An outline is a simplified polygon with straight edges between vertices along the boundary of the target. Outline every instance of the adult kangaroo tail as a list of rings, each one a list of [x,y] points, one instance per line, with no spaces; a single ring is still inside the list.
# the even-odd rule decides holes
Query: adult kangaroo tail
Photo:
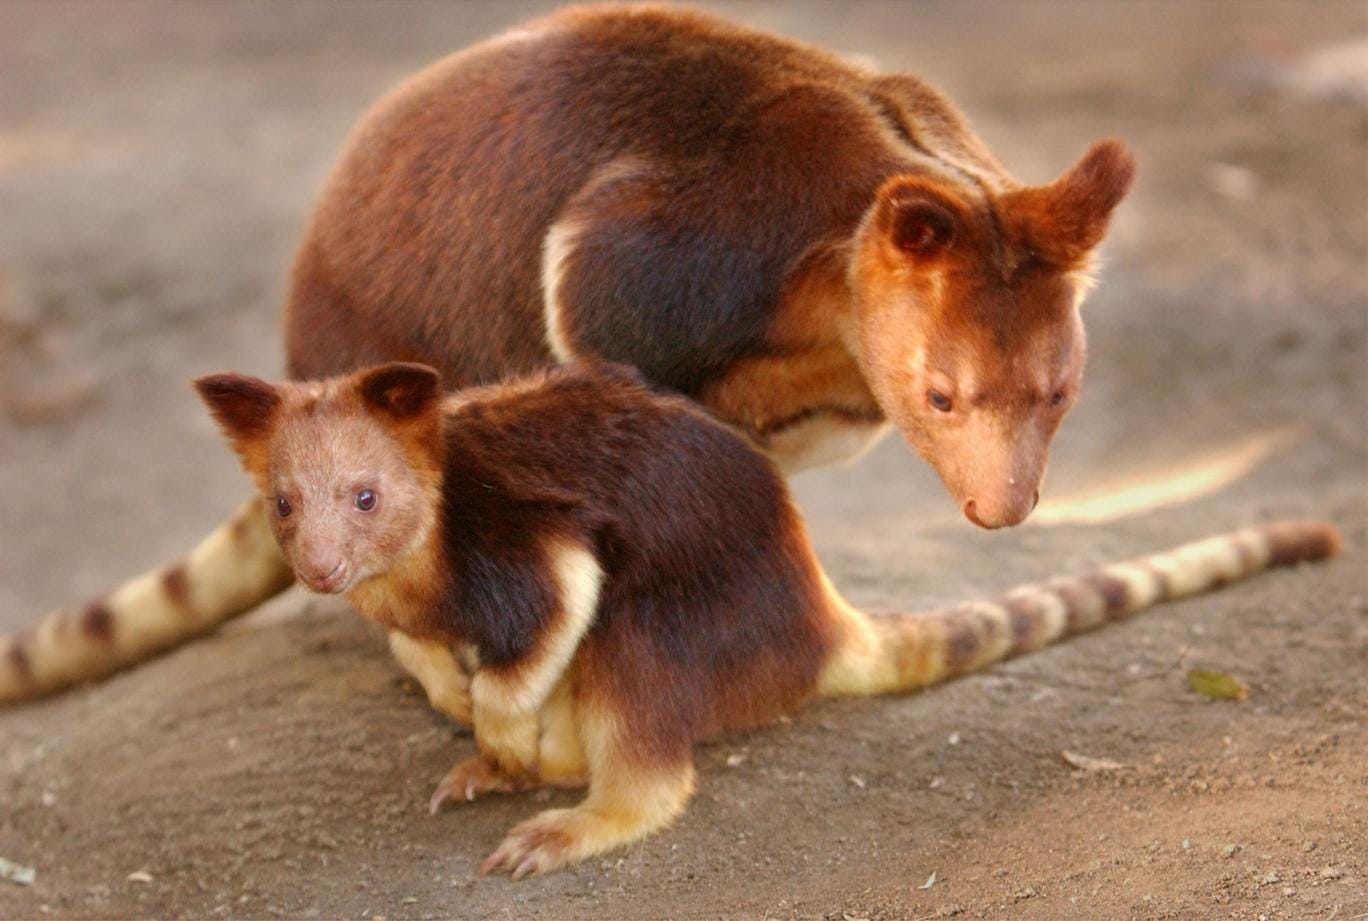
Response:
[[[208,631],[223,622],[247,612],[290,585],[294,579],[275,542],[258,498],[244,504],[182,560],[132,579],[107,596],[78,609],[53,612],[29,630],[0,638],[0,706],[35,697],[108,675]]]
[[[842,641],[821,675],[820,692],[828,696],[877,694],[923,687],[1047,645],[1064,638],[1131,615],[1159,603],[1195,595],[1270,568],[1334,556],[1340,549],[1340,535],[1329,522],[1281,522],[1225,534],[1130,561],[1107,565],[1091,573],[1022,586],[997,597],[917,614],[867,615],[851,607],[830,590],[844,627]]]

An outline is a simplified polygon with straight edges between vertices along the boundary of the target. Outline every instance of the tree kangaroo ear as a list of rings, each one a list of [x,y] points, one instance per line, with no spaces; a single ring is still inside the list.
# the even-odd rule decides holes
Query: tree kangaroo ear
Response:
[[[269,432],[281,403],[280,393],[272,384],[254,377],[235,373],[223,373],[203,376],[194,380],[193,385],[217,422],[239,453],[247,443],[264,438]]]
[[[395,362],[369,369],[360,373],[357,386],[363,401],[373,410],[400,420],[415,417],[428,410],[441,395],[441,383],[439,373],[427,365]]]
[[[880,190],[880,223],[889,240],[897,250],[917,260],[929,260],[945,252],[960,234],[962,225],[962,207],[951,193],[920,177],[895,177]]]
[[[1025,239],[1026,243],[1047,261],[1065,267],[1071,267],[1081,261],[1104,237],[1112,212],[1128,192],[1136,172],[1136,159],[1119,140],[1110,139],[1096,142],[1077,163],[1057,179],[1047,185],[1014,190],[1001,198],[1002,211]]]

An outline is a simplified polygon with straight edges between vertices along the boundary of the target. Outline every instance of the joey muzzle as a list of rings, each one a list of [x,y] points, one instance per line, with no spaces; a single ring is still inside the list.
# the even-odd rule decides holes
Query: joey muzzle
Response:
[[[315,552],[308,555],[297,563],[295,570],[300,579],[312,590],[323,593],[333,593],[346,583],[349,573],[349,569],[344,559],[336,553],[324,552]]]

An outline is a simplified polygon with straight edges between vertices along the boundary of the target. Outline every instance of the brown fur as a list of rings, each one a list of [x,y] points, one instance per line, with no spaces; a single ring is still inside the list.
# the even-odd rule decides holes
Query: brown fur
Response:
[[[411,78],[364,117],[328,182],[296,262],[286,314],[289,366],[295,377],[325,377],[380,360],[420,360],[436,366],[450,386],[492,383],[574,356],[632,364],[650,380],[693,397],[790,468],[857,451],[888,417],[937,469],[970,518],[989,527],[1015,523],[1029,513],[1059,417],[1032,409],[1047,385],[1076,387],[1084,348],[1076,312],[1090,253],[1131,181],[1134,163],[1119,142],[1101,142],[1058,181],[1038,188],[1015,183],[946,98],[911,75],[875,75],[818,50],[686,10],[655,7],[570,8],[445,59]],[[971,372],[984,386],[981,425],[958,425],[920,413],[929,380],[907,371],[907,359],[920,348],[942,375]],[[979,448],[997,456],[990,464],[971,461]]]
[[[81,627],[86,633],[95,638],[107,642],[113,639],[114,619],[110,610],[105,604],[98,602],[89,605],[81,615]]]
[[[913,75],[872,73],[819,50],[680,8],[572,7],[449,57],[410,78],[362,118],[328,181],[293,264],[285,321],[289,373],[317,379],[384,361],[420,361],[438,367],[449,387],[497,383],[573,356],[629,363],[654,383],[694,398],[788,470],[855,457],[892,423],[937,470],[968,519],[987,527],[1015,524],[1031,511],[1043,479],[1050,441],[1078,389],[1085,345],[1077,308],[1095,247],[1134,173],[1131,158],[1116,141],[1097,145],[1057,182],[1029,188],[1014,181],[949,100]],[[241,556],[233,558],[212,534],[219,570],[202,560],[188,587],[201,608],[174,636],[158,624],[156,650],[244,612],[287,584],[285,563],[238,517]],[[28,688],[49,690],[138,660],[126,649],[116,656],[78,655],[92,673],[61,667]],[[162,596],[144,592],[115,618],[158,620]],[[926,406],[930,389],[948,390],[955,412],[939,415]],[[1059,384],[1067,397],[1059,407],[1041,408]],[[230,579],[239,558],[255,578]]]
[[[401,363],[321,382],[273,385],[228,374],[195,383],[268,499],[289,495],[291,514],[275,518],[275,535],[308,584],[321,585],[308,568],[323,546],[345,576],[321,586],[345,594],[362,614],[402,634],[394,649],[449,712],[471,717],[480,756],[453,767],[433,797],[434,808],[455,797],[589,783],[587,798],[574,809],[551,810],[517,826],[481,868],[521,875],[549,870],[643,836],[676,818],[693,790],[692,745],[720,731],[759,726],[815,696],[883,693],[924,686],[1042,646],[1062,636],[1277,565],[1328,556],[1339,546],[1333,528],[1321,523],[1284,524],[1243,532],[943,611],[873,618],[849,606],[825,579],[777,469],[742,440],[679,397],[653,392],[634,374],[607,366],[570,367],[512,384],[457,394],[436,411],[437,377],[426,369]],[[370,511],[345,504],[359,488],[380,497]],[[473,675],[455,674],[458,652],[473,651]]]
[[[167,597],[175,607],[188,611],[192,606],[190,592],[190,585],[184,565],[177,563],[167,568],[163,574],[162,583]]]

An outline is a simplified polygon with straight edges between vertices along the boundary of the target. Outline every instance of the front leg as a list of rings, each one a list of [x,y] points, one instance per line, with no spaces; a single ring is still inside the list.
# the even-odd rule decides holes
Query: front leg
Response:
[[[568,667],[583,636],[593,622],[603,574],[595,556],[582,545],[558,542],[551,545],[547,555],[556,606],[528,651],[512,661],[495,666],[482,663],[471,682],[471,699],[476,741],[483,756],[512,777],[537,778],[539,771],[538,749],[540,738],[539,714]]]
[[[389,643],[393,655],[400,664],[423,688],[433,708],[468,726],[472,724],[472,709],[469,676],[448,645],[418,639],[396,630],[390,630]]]
[[[542,786],[570,789],[583,787],[587,782],[587,769],[574,714],[574,702],[568,682],[563,679],[540,712],[537,762],[538,776],[534,781],[524,776],[511,776],[481,755],[469,757],[452,768],[439,784],[429,803],[430,811],[436,813],[448,802],[470,802],[481,796],[492,793],[515,793]]]
[[[537,777],[540,728],[537,711],[507,711],[488,705],[489,690],[479,691],[482,675],[478,674],[472,683],[473,724],[476,743],[484,759],[510,777],[531,779]]]

